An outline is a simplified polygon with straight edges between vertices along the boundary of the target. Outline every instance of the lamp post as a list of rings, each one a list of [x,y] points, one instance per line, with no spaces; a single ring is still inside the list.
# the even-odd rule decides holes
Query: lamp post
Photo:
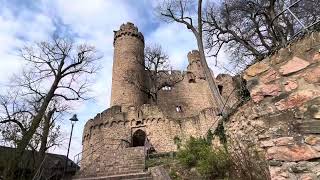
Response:
[[[70,148],[72,135],[73,131],[74,124],[78,121],[77,115],[75,113],[71,119],[70,117],[71,124],[72,124],[70,137],[69,142],[67,153],[67,156],[65,164],[65,173],[67,172],[68,158]]]

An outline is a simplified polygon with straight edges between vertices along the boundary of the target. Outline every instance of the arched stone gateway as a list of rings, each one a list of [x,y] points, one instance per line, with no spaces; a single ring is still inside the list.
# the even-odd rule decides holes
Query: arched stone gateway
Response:
[[[146,133],[143,130],[139,129],[137,131],[136,130],[132,136],[132,146],[135,147],[140,146],[144,146],[145,141],[146,137]]]

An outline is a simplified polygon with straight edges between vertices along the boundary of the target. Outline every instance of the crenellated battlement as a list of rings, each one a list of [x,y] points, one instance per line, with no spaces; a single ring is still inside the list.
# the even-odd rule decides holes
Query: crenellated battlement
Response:
[[[189,52],[187,56],[188,58],[189,64],[192,64],[193,62],[200,61],[200,54],[198,50],[193,50]]]
[[[140,32],[139,31],[137,27],[132,23],[130,22],[125,23],[127,24],[123,24],[120,26],[120,30],[116,31],[114,31],[115,35],[114,33],[114,45],[116,41],[116,40],[121,37],[125,36],[129,36],[138,38],[139,39],[144,43],[144,37],[142,33]]]

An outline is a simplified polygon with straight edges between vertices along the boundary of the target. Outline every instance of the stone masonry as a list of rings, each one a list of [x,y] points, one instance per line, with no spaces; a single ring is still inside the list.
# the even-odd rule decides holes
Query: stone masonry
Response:
[[[254,142],[266,153],[266,157],[269,161],[270,167],[271,178],[275,180],[316,180],[320,179],[320,108],[320,32],[311,34],[287,47],[280,50],[274,55],[252,65],[245,70],[244,74],[252,100],[243,105],[229,120],[225,125],[227,133],[231,138],[240,140],[245,143],[249,141]]]
[[[100,177],[115,174],[129,173],[135,163],[127,159],[136,159],[141,159],[142,155],[137,154],[142,148],[147,138],[149,149],[159,152],[169,152],[176,151],[177,147],[173,140],[178,138],[184,141],[192,136],[197,137],[205,136],[208,130],[216,126],[218,112],[210,92],[209,86],[202,69],[200,62],[199,51],[193,50],[187,54],[189,64],[186,71],[180,71],[174,70],[169,73],[173,76],[180,76],[182,80],[173,86],[164,88],[159,92],[157,105],[150,104],[143,92],[128,83],[124,78],[125,73],[133,70],[138,72],[138,81],[142,82],[146,82],[145,72],[141,65],[137,61],[143,64],[144,48],[144,37],[132,23],[122,24],[119,31],[115,31],[114,38],[114,52],[112,84],[111,103],[111,107],[101,113],[97,114],[93,119],[88,120],[84,128],[83,137],[83,150],[81,162],[81,169],[77,177]],[[231,93],[235,87],[233,81],[235,80],[229,75],[219,75],[216,81],[224,98],[229,98],[229,106],[237,100],[237,96]],[[138,172],[142,172],[145,168],[138,162]]]

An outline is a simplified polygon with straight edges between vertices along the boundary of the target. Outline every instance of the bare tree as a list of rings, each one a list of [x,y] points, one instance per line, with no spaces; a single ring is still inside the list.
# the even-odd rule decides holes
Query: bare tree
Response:
[[[177,83],[183,80],[183,76],[176,75],[171,73],[169,63],[168,55],[162,50],[161,46],[157,45],[147,46],[144,53],[144,61],[138,61],[135,63],[139,63],[145,71],[145,77],[146,81],[137,81],[142,78],[136,76],[141,73],[138,73],[134,70],[128,71],[124,77],[126,81],[134,86],[147,95],[151,102],[157,104],[158,93],[163,87],[168,86],[172,87]]]
[[[99,67],[96,61],[102,56],[98,56],[94,47],[85,44],[75,45],[72,41],[67,39],[53,38],[51,41],[38,43],[34,46],[23,48],[21,52],[23,59],[29,63],[20,76],[17,76],[19,82],[17,85],[21,87],[21,96],[32,102],[36,102],[34,109],[38,109],[30,117],[30,123],[28,127],[22,134],[21,138],[18,140],[15,155],[9,165],[5,175],[7,179],[14,179],[14,173],[25,150],[34,136],[42,121],[50,116],[50,104],[54,101],[65,102],[86,99],[86,93],[88,90],[89,81],[88,74],[92,74],[96,72]]]
[[[13,91],[11,88],[11,92],[9,92],[4,95],[0,96],[0,120],[1,136],[3,140],[3,144],[11,146],[16,147],[21,138],[30,127],[31,120],[37,112],[37,109],[39,101],[30,101],[30,99],[26,99],[19,94],[19,91]],[[49,106],[48,109],[43,118],[43,120],[30,141],[27,147],[27,149],[32,151],[32,157],[27,157],[28,161],[20,163],[18,167],[27,168],[32,170],[36,170],[44,158],[45,152],[51,147],[59,145],[61,141],[60,126],[56,126],[55,121],[62,116],[60,115],[66,111],[65,106],[57,106],[59,105],[57,101],[52,101]],[[35,166],[30,167],[29,162],[31,162]]]
[[[282,11],[293,4],[293,6],[289,10],[294,13],[296,17],[300,19],[300,22],[306,25],[315,23],[320,20],[320,11],[317,7],[319,3],[319,0],[302,0],[295,3],[291,0],[223,0],[222,3],[217,3],[213,1],[210,1],[205,11],[205,20],[204,18],[206,46],[211,52],[212,56],[217,57],[218,53],[223,49],[227,49],[232,53],[234,65],[246,65],[254,60],[260,60],[280,47],[286,46],[288,42],[296,33],[302,29],[302,26],[296,18],[288,11]]]
[[[185,25],[187,29],[191,30],[191,31],[196,39],[198,48],[200,55],[200,61],[203,68],[205,76],[208,81],[211,92],[216,104],[221,111],[224,105],[224,101],[218,90],[217,86],[214,80],[213,75],[210,70],[207,63],[205,54],[204,50],[203,37],[203,11],[202,7],[203,3],[202,0],[198,0],[196,4],[195,1],[189,0],[166,0],[161,4],[159,6],[159,10],[162,17],[166,20],[170,22],[174,21],[175,22]]]

